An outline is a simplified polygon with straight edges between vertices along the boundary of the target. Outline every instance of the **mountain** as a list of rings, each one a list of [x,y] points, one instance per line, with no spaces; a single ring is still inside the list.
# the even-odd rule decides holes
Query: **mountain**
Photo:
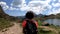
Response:
[[[36,15],[34,16],[39,18],[45,16],[42,14],[37,14],[39,15],[34,14]]]
[[[3,10],[1,6],[0,7],[0,17],[3,18],[8,18],[10,16],[6,14]]]
[[[45,17],[40,17],[44,19],[41,20],[52,19],[60,19],[60,13],[59,13],[55,15],[54,14],[48,15],[43,16]]]
[[[12,16],[10,16],[4,12],[0,4],[0,18],[3,18],[9,20],[13,20],[18,19]]]

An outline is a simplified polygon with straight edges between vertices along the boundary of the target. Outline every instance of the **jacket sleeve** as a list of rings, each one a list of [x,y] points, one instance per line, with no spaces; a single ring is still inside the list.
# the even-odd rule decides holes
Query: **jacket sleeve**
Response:
[[[26,25],[26,23],[25,19],[22,23],[22,24],[23,29]]]

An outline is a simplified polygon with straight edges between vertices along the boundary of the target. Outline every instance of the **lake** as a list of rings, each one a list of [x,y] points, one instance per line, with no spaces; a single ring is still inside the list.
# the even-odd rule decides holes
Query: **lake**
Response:
[[[43,22],[46,22],[50,24],[56,25],[60,26],[60,19],[48,19]]]

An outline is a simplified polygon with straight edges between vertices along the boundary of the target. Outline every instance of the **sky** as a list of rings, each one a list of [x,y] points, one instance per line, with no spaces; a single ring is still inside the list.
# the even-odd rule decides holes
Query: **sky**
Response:
[[[27,11],[32,11],[38,15],[38,14],[42,14],[47,15],[53,14],[57,15],[55,14],[60,13],[60,0],[0,0],[0,4],[2,7],[5,13],[11,16],[24,16],[25,15]]]

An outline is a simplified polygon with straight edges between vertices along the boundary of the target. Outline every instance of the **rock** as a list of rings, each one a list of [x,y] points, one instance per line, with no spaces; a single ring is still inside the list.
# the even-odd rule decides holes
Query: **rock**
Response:
[[[7,28],[5,29],[3,29],[2,32],[4,32],[10,29]]]
[[[51,30],[47,29],[42,29],[43,32],[51,32]]]
[[[44,22],[43,21],[42,26],[49,26],[50,24],[46,22]]]

